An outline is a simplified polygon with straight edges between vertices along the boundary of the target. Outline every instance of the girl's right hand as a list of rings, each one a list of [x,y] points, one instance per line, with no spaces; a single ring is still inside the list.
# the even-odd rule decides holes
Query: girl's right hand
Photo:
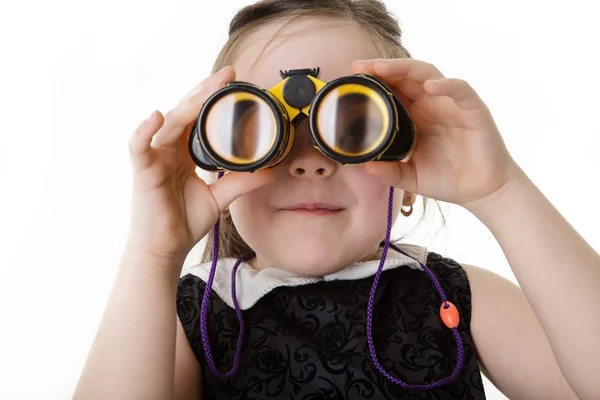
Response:
[[[133,171],[132,215],[127,251],[139,252],[164,259],[183,261],[191,249],[207,233],[230,203],[238,197],[272,181],[272,173],[268,170],[260,170],[254,173],[228,173],[213,184],[207,185],[195,172],[196,167],[188,151],[188,138],[202,105],[209,96],[235,78],[235,70],[229,66],[209,77],[197,86],[172,110],[164,116],[156,110],[147,120],[142,122],[130,138],[129,147]]]

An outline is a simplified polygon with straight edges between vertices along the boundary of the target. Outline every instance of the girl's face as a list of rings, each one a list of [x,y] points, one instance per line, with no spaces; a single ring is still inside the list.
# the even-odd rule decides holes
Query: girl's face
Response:
[[[342,166],[324,156],[312,146],[308,122],[306,118],[297,128],[293,149],[284,162],[273,168],[274,182],[239,198],[230,205],[233,222],[241,236],[258,256],[252,263],[255,268],[276,267],[301,274],[321,276],[335,272],[357,261],[371,259],[385,236],[389,188],[377,179],[365,172],[362,166]],[[280,81],[279,70],[320,67],[320,79],[326,82],[339,77],[352,74],[351,65],[354,60],[379,58],[368,35],[355,24],[340,20],[305,19],[293,22],[283,28],[272,41],[273,36],[287,21],[267,25],[246,39],[232,64],[237,72],[236,80],[248,81],[268,90]],[[403,195],[402,191],[396,190],[395,195],[394,220],[397,216]]]

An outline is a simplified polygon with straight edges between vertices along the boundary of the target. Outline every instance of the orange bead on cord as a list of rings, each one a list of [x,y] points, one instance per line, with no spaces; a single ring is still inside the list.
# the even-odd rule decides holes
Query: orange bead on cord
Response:
[[[457,309],[453,303],[447,301],[441,304],[440,311],[440,316],[442,320],[447,327],[451,329],[457,327],[459,323],[460,317]]]

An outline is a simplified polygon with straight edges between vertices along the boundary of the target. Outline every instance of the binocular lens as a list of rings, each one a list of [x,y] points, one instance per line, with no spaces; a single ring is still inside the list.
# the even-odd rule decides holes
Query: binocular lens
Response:
[[[220,98],[212,105],[206,118],[205,131],[205,136],[213,152],[225,161],[235,164],[251,164],[260,160],[268,154],[276,142],[277,129],[276,116],[263,98],[251,93],[239,91],[227,94]]]
[[[295,137],[295,128],[307,116],[314,146],[326,156],[342,164],[355,164],[378,160],[384,161],[401,160],[407,157],[414,146],[415,138],[414,124],[400,101],[386,85],[373,76],[360,74],[338,78],[326,83],[317,79],[318,70],[304,70],[281,71],[282,81],[268,91],[248,82],[232,82],[216,92],[204,103],[193,129],[188,146],[194,162],[203,169],[211,171],[225,170],[243,172],[272,167],[282,162],[291,151]]]
[[[312,111],[317,113],[316,122],[317,134],[323,143],[333,151],[344,156],[357,157],[366,155],[378,149],[387,138],[390,132],[390,120],[388,107],[385,99],[381,93],[363,85],[350,83],[341,85],[327,92],[319,104],[318,109]]]

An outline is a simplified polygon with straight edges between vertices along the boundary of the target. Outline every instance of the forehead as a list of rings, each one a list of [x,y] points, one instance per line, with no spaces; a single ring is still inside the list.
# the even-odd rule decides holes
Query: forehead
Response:
[[[283,20],[265,25],[245,38],[232,64],[236,70],[236,80],[247,81],[268,89],[281,81],[279,71],[284,70],[319,67],[321,71],[319,76],[321,80],[328,81],[352,73],[351,66],[352,62],[359,59],[368,59],[378,57],[375,47],[369,35],[357,24],[351,21],[334,19],[305,18],[292,21]]]

